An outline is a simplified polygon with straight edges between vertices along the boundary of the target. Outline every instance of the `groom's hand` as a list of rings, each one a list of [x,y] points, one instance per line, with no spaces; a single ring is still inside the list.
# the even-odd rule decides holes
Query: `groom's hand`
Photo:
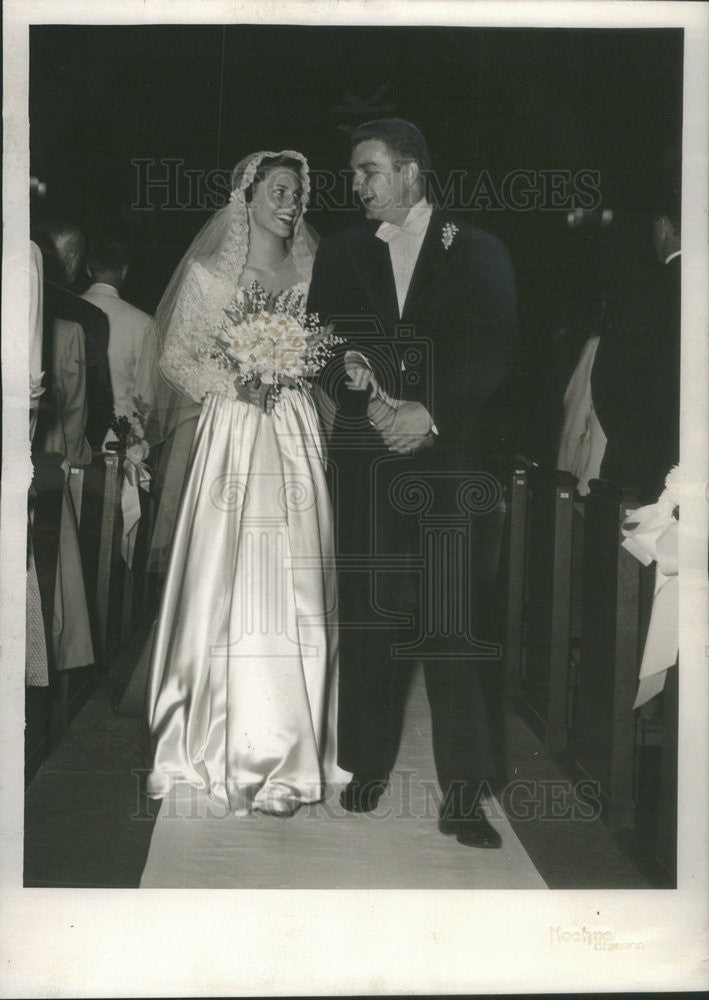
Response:
[[[429,447],[433,444],[434,436],[432,432],[433,422],[428,410],[419,402],[396,401],[396,405],[392,405],[376,396],[368,403],[367,414],[370,422],[380,434],[383,442],[392,451],[403,454],[409,454],[417,451],[423,447]]]

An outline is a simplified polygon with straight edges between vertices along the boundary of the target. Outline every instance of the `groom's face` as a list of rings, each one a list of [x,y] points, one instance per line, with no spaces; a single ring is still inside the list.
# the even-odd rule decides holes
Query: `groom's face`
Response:
[[[353,188],[363,205],[368,218],[400,224],[405,219],[410,207],[410,193],[405,171],[401,171],[401,165],[396,161],[393,153],[385,143],[379,140],[373,139],[361,142],[353,149],[351,166],[354,173]]]

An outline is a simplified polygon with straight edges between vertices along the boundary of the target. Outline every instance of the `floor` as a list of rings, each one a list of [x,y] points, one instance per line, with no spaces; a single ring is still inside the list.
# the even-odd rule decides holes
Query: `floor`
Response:
[[[340,806],[338,786],[328,787],[323,801],[302,807],[293,818],[280,819],[258,813],[244,818],[230,816],[203,793],[186,786],[178,787],[163,802],[155,826],[141,888],[326,889],[544,889],[548,888],[496,800],[486,803],[487,814],[503,838],[500,850],[479,850],[462,847],[454,837],[442,836],[437,827],[440,794],[435,778],[430,722],[423,673],[420,669],[412,676],[405,708],[399,755],[386,790],[373,813],[353,815]]]
[[[142,792],[145,768],[141,719],[120,715],[111,709],[106,675],[97,684],[60,741],[27,785],[25,806],[25,885],[40,887],[139,887],[146,864],[160,804],[148,800]],[[493,822],[508,831],[507,846],[514,845],[520,866],[510,869],[507,883],[491,882],[489,888],[547,887],[551,889],[606,888],[647,888],[651,885],[597,816],[593,801],[583,798],[565,777],[526,723],[509,707],[505,710],[504,727],[508,781],[504,796],[491,804]],[[397,849],[397,838],[415,839],[431,853],[443,879],[454,876],[462,862],[474,884],[481,886],[498,862],[484,862],[491,853],[464,848],[437,833],[433,817],[402,830],[401,821],[389,825],[389,833],[377,832],[378,846],[346,819],[326,817],[320,822],[338,822],[349,842],[352,857],[368,850],[390,854],[391,864],[401,873],[397,887],[426,887],[426,878],[417,874],[415,861],[404,861],[406,844]],[[282,858],[286,849],[293,869],[307,869],[308,839],[300,835],[306,827],[304,810],[299,827],[292,827],[292,842],[274,834],[273,857]],[[407,710],[409,733],[418,735],[423,746],[430,740],[425,699],[420,692],[411,696]],[[161,880],[157,839],[144,884],[180,884],[180,873],[169,883]],[[383,887],[381,868],[374,865],[370,876],[371,887]],[[407,768],[399,766],[392,788]],[[360,875],[357,887],[367,887],[366,877]],[[178,835],[174,824],[167,841]],[[338,887],[338,878],[333,875],[330,887]],[[245,884],[231,880],[224,886]],[[349,844],[338,839],[345,852]],[[188,836],[196,836],[194,823]]]

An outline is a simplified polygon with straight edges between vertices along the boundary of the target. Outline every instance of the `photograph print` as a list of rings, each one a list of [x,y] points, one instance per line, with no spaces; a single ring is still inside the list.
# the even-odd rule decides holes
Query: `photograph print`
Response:
[[[27,888],[380,889],[672,889],[677,886],[679,498],[683,482],[707,477],[679,464],[684,30],[663,28],[45,23],[29,28],[30,216],[30,434],[32,467],[27,516],[23,886]],[[589,929],[589,947],[611,951],[620,942]]]

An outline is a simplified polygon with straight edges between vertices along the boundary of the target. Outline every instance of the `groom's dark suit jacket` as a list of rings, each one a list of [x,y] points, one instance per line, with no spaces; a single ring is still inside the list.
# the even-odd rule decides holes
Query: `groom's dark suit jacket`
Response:
[[[469,607],[471,627],[478,633],[477,583],[470,578],[470,594],[464,595],[461,564],[429,551],[422,534],[422,517],[435,518],[433,531],[467,523],[475,537],[482,518],[461,519],[460,489],[479,468],[477,427],[481,409],[508,372],[515,332],[515,287],[512,267],[505,248],[496,238],[440,211],[433,211],[400,318],[388,245],[376,236],[377,223],[361,223],[322,241],[315,261],[308,307],[348,339],[345,349],[359,349],[370,361],[380,384],[392,397],[424,403],[439,433],[413,457],[389,452],[366,418],[368,393],[347,390],[342,353],[324,374],[323,389],[336,399],[338,407],[329,451],[337,532],[340,615],[339,761],[343,767],[356,772],[392,770],[397,752],[401,700],[398,694],[396,643],[416,643],[421,623],[432,619],[423,606],[432,588]],[[496,784],[501,775],[476,670],[470,669],[469,648],[452,634],[438,650],[444,662],[426,660],[426,683],[432,718],[434,756],[443,796],[456,795],[452,809],[463,812],[482,780]],[[464,560],[470,576],[476,562],[474,536]],[[414,568],[424,550],[430,581],[426,582]],[[413,612],[409,626],[398,628],[396,615]]]
[[[319,313],[322,322],[335,322],[336,331],[347,338],[346,349],[359,349],[370,359],[380,383],[392,397],[422,402],[432,415],[438,434],[433,447],[420,450],[415,457],[396,456],[396,469],[442,470],[465,473],[478,469],[477,421],[482,407],[507,374],[515,339],[516,301],[513,269],[506,249],[497,238],[442,211],[433,210],[400,319],[388,245],[376,236],[378,222],[362,222],[322,241],[314,265],[308,308]],[[389,454],[366,419],[367,394],[347,390],[341,356],[325,375],[324,386],[338,405],[331,449],[340,494],[346,504],[366,503],[367,487],[363,477],[377,459]]]

